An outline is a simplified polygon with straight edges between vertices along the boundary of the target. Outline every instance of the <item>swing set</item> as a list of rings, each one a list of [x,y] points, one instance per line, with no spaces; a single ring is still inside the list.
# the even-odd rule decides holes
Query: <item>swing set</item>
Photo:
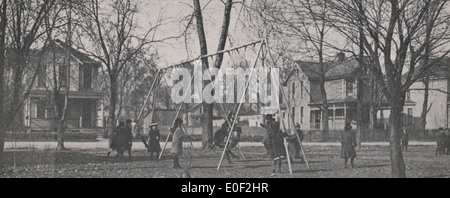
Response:
[[[212,59],[218,55],[227,54],[231,55],[231,53],[239,53],[239,50],[245,50],[249,47],[253,47],[253,50],[259,44],[259,48],[256,54],[256,58],[250,70],[249,78],[245,82],[244,92],[239,100],[237,108],[234,114],[233,120],[229,120],[228,115],[222,115],[223,119],[230,125],[227,132],[225,143],[219,147],[223,149],[217,170],[220,170],[225,155],[228,150],[236,147],[240,150],[241,157],[245,160],[244,156],[239,145],[240,135],[233,138],[233,134],[237,127],[238,118],[245,100],[245,97],[249,91],[250,81],[254,74],[254,69],[256,68],[261,56],[265,49],[268,54],[271,63],[269,69],[275,68],[275,63],[269,48],[265,40],[258,41],[230,49],[217,52],[217,53],[201,56],[195,59],[190,60],[164,68],[158,69],[146,98],[136,120],[139,124],[143,118],[143,113],[152,98],[151,109],[150,115],[153,117],[155,109],[157,87],[163,79],[167,85],[169,85],[167,78],[165,74],[169,73],[174,69],[184,67],[187,65],[191,66],[191,64],[197,61],[201,62],[202,59],[208,58]],[[288,108],[288,115],[294,124],[295,122],[294,118],[292,115],[291,109],[285,93],[282,86],[280,90],[282,97]],[[304,150],[301,139],[296,132],[294,132],[300,145],[302,155],[308,169],[310,168]],[[286,138],[284,138],[284,144],[286,151],[290,174],[292,174],[292,169],[288,147]],[[175,124],[175,120],[179,118],[183,105],[182,101],[176,109],[176,114],[171,128],[173,128]],[[173,135],[170,131],[158,158],[161,159],[170,137]],[[286,127],[283,119],[281,119],[281,108],[279,108],[279,116],[281,122],[280,127],[280,131],[286,131]],[[189,134],[184,125],[180,128],[187,134]],[[220,104],[221,110],[226,113],[224,106]],[[192,88],[192,83],[189,83],[188,90]],[[183,99],[192,96],[187,96],[187,92],[186,92]],[[191,148],[194,148],[192,141],[190,141]],[[171,93],[168,87],[166,86],[168,93]],[[230,140],[234,138],[232,142],[230,146]],[[282,83],[280,78],[280,87]],[[186,112],[189,109],[185,108]]]

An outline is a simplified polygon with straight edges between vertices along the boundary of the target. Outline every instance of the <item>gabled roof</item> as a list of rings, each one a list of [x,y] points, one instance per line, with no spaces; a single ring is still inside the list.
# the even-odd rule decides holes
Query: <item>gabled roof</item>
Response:
[[[328,79],[332,79],[350,76],[356,72],[359,67],[359,63],[358,60],[354,59],[349,59],[347,60],[341,61],[339,62],[325,63],[325,78]],[[308,62],[298,61],[296,62],[306,76],[311,79],[318,78],[320,77],[322,73],[320,64],[316,62]]]
[[[97,61],[96,61],[86,54],[70,46],[70,52],[73,57],[79,61],[84,64],[95,66],[101,66],[101,63]],[[58,48],[59,50],[66,51],[68,46],[67,45],[66,43],[58,39],[50,43],[50,46]]]
[[[440,79],[445,78],[450,78],[450,58],[444,58],[437,64],[431,64],[428,66],[432,68],[427,68],[428,71],[426,75],[427,77]],[[420,73],[423,67],[424,67],[423,64],[421,64],[415,68],[415,75],[413,76],[419,75],[419,71]],[[405,81],[409,73],[407,72],[402,75],[402,79]],[[432,60],[431,60],[429,61],[434,61]]]
[[[439,78],[446,78],[450,77],[450,58],[446,58],[442,60],[441,61],[439,65],[438,63],[435,67],[431,68],[430,72],[430,76],[436,77]]]

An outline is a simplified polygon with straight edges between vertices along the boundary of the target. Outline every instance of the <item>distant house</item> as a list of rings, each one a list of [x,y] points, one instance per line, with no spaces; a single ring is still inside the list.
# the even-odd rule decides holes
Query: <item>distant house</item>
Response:
[[[53,131],[55,127],[55,109],[50,100],[53,78],[53,66],[52,62],[55,58],[57,62],[56,71],[58,80],[64,85],[68,78],[70,79],[69,96],[69,100],[66,124],[68,129],[85,130],[91,130],[98,129],[101,125],[103,119],[102,114],[96,109],[102,109],[103,102],[103,94],[98,89],[98,73],[99,69],[102,65],[85,54],[73,48],[70,48],[70,76],[66,76],[66,68],[62,63],[67,53],[67,47],[64,42],[57,40],[50,43],[44,52],[41,67],[38,73],[36,81],[25,103],[23,110],[24,119],[23,122],[26,127],[33,131]],[[67,88],[63,86],[60,93],[63,94]],[[37,58],[33,58],[30,60],[37,60]],[[36,65],[35,62],[30,64]]]
[[[449,128],[450,118],[450,59],[445,59],[441,64],[436,66],[430,73],[428,104],[426,124],[426,129],[437,129],[441,127],[445,128]],[[425,85],[421,80],[412,85],[406,95],[405,106],[403,111],[404,117],[403,122],[407,127],[420,129],[422,119],[421,118],[425,94]],[[385,108],[379,111],[379,123],[389,126],[389,122],[390,108]]]
[[[320,68],[317,62],[310,62],[296,61],[297,66],[288,77],[285,82],[283,90],[286,94],[289,105],[283,102],[281,116],[285,123],[288,123],[289,129],[297,123],[300,124],[302,129],[307,130],[322,130],[322,113],[321,108],[324,102],[322,99],[322,92],[320,88],[319,79]],[[335,62],[329,63],[328,70],[325,75],[325,87],[327,95],[327,102],[329,106],[328,114],[328,124],[330,130],[340,130],[344,129],[346,119],[352,120],[355,124],[357,107],[357,85],[356,74],[359,73],[359,61],[355,59],[346,59],[344,54],[341,53]],[[363,121],[364,125],[368,125],[369,121],[368,100],[367,94],[364,94],[364,102]],[[292,119],[288,115],[287,107],[291,107],[290,111],[296,123],[292,123]]]
[[[322,97],[318,81],[318,63],[314,62],[310,62],[296,61],[297,67],[292,71],[286,80],[283,89],[287,97],[288,104],[282,102],[281,106],[282,108],[281,116],[291,129],[296,122],[305,130],[322,130],[322,116],[321,105],[323,104]],[[337,60],[331,64],[328,71],[325,76],[326,81],[325,85],[329,110],[328,124],[330,130],[343,130],[346,119],[352,120],[353,128],[356,128],[357,96],[358,84],[355,77],[359,74],[359,61],[355,59],[346,59],[344,54],[339,54]],[[430,74],[430,86],[427,122],[427,129],[436,129],[440,127],[448,128],[450,121],[450,97],[448,93],[450,92],[450,59],[443,62],[441,66]],[[423,107],[424,95],[424,84],[421,82],[416,82],[411,86],[410,90],[407,94],[403,112],[404,116],[403,123],[410,127],[419,127]],[[390,107],[385,100],[381,100],[376,119],[376,126],[386,129],[389,127]],[[369,83],[364,83],[362,122],[363,122],[363,129],[367,129],[369,124],[369,101],[370,97],[367,85]],[[288,114],[288,106],[293,114],[294,124]]]

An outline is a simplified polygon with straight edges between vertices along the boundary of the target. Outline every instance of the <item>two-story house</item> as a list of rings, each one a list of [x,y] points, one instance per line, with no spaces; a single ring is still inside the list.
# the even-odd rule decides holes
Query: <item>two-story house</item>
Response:
[[[428,102],[427,106],[426,127],[427,130],[442,128],[449,128],[450,116],[450,63],[450,59],[443,59],[442,64],[436,65],[429,73]],[[422,79],[412,85],[406,95],[404,110],[403,109],[404,118],[403,122],[407,127],[412,128],[421,129],[421,124],[422,120],[421,115],[423,111],[425,98],[425,85]],[[379,115],[379,121],[385,125],[388,125],[390,111],[388,107],[380,110]]]
[[[282,112],[282,116],[292,129],[292,118],[288,118],[286,108],[289,106],[293,115],[295,122],[301,125],[302,129],[307,130],[322,130],[323,113],[322,108],[324,103],[319,79],[321,72],[319,63],[315,62],[309,62],[297,61],[294,69],[284,83],[284,89],[285,95],[289,104],[281,105],[285,108]],[[356,119],[357,105],[357,81],[356,77],[359,69],[359,61],[356,59],[346,59],[345,54],[340,53],[335,61],[328,63],[325,73],[325,88],[327,96],[328,110],[328,125],[330,130],[340,130],[344,129],[346,119],[352,120],[354,125]],[[367,102],[368,100],[368,95],[364,93],[364,100],[363,121],[364,125],[368,125],[369,119],[369,114]]]
[[[103,93],[99,92],[97,87],[98,79],[98,72],[102,65],[100,62],[94,60],[87,55],[73,48],[70,48],[70,76],[67,76],[67,68],[64,63],[64,57],[67,57],[67,47],[65,43],[59,40],[50,43],[44,51],[42,63],[38,72],[36,81],[26,101],[23,109],[24,119],[24,125],[32,131],[53,131],[55,127],[55,109],[51,99],[53,89],[55,74],[58,82],[62,86],[59,93],[64,94],[66,89],[69,89],[69,97],[67,113],[66,126],[69,130],[76,130],[80,131],[87,130],[91,130],[101,126],[103,112],[96,109],[103,109]],[[69,87],[67,87],[65,82],[70,79]]]
[[[290,128],[296,123],[301,125],[302,129],[307,130],[322,130],[322,118],[323,114],[321,109],[323,104],[319,81],[320,67],[317,62],[309,62],[297,61],[295,67],[284,83],[284,91],[289,105],[283,102],[281,115]],[[360,75],[359,68],[359,61],[355,59],[346,59],[344,54],[339,54],[337,60],[330,64],[325,75],[325,88],[327,96],[328,110],[328,124],[330,130],[343,130],[346,119],[352,120],[353,128],[356,128],[357,104],[357,90],[358,85],[356,77]],[[450,128],[450,59],[446,59],[442,64],[430,73],[430,77],[428,103],[428,113],[426,123],[426,129],[437,129],[441,127]],[[420,128],[424,97],[424,84],[421,80],[412,85],[406,95],[405,105],[403,110],[404,118],[403,122],[407,127],[416,128]],[[390,108],[380,92],[381,97],[375,118],[374,123],[377,127],[387,129],[389,126]],[[370,88],[368,83],[364,80],[363,107],[363,117],[362,115],[363,128],[368,128],[370,121],[369,100],[370,102]],[[286,107],[290,107],[294,117],[295,123],[292,123],[292,119],[287,116],[288,112]]]

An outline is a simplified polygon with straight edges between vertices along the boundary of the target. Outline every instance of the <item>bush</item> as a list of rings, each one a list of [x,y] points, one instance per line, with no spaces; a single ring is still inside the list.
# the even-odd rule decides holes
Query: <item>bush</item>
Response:
[[[6,141],[57,141],[58,136],[58,132],[34,132],[30,133],[22,132],[7,132],[6,139]],[[72,132],[67,132],[65,133],[64,134],[64,138],[66,142],[93,142],[97,141],[97,134],[88,133]]]

